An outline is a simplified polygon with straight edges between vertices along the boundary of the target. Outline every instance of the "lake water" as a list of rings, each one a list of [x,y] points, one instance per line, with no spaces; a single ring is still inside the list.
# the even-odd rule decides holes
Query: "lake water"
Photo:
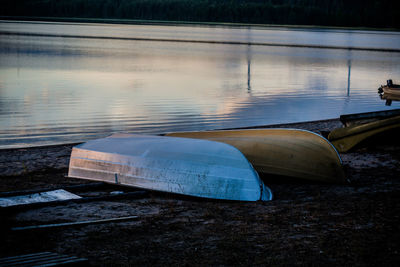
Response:
[[[89,24],[85,23],[44,23],[0,21],[0,148],[23,147],[50,144],[77,142],[108,135],[114,132],[151,133],[161,133],[169,131],[218,129],[336,118],[343,114],[400,108],[399,102],[393,101],[389,107],[379,97],[376,89],[390,78],[400,83],[400,32],[386,32],[315,29],[290,29],[286,28],[179,26]]]

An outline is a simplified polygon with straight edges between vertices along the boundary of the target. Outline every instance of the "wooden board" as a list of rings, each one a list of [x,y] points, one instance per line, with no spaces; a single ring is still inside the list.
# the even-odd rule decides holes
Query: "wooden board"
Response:
[[[246,130],[209,131],[203,132],[184,132],[168,133],[167,136],[174,136],[205,139],[210,140],[227,143],[235,147],[241,151],[253,165],[258,172],[265,174],[272,174],[317,181],[341,183],[346,181],[342,167],[340,157],[331,143],[321,136],[311,132],[303,130],[289,129],[250,129]]]
[[[120,134],[109,137],[91,141],[73,148],[71,156],[68,176],[73,177],[107,182],[147,189],[207,198],[252,201],[272,199],[272,194],[269,188],[265,186],[254,169],[242,153],[232,146],[222,143],[204,140],[158,136]]]

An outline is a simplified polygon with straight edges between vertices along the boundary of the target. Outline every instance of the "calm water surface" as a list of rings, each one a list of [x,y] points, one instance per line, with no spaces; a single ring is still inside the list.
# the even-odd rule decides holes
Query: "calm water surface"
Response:
[[[0,26],[0,148],[19,147],[83,141],[121,131],[136,133],[159,133],[182,130],[200,130],[250,126],[335,118],[341,114],[400,108],[399,102],[393,101],[390,107],[378,97],[377,87],[391,77],[396,82],[400,82],[400,33],[365,31],[269,28],[199,27],[191,26],[114,25],[66,23],[30,23],[1,21]],[[338,49],[296,47],[291,45],[330,46],[349,48]],[[373,48],[394,50],[391,52],[369,51]],[[249,43],[251,45],[226,44],[226,42]],[[174,42],[174,40],[185,40],[191,42]]]

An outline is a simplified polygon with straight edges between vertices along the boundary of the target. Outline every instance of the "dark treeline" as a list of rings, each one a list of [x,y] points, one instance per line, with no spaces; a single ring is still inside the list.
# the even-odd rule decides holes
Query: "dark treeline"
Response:
[[[224,22],[270,24],[311,25],[358,27],[400,28],[400,1],[386,0],[379,1],[367,0],[1,0],[0,16],[60,17],[114,19],[129,19],[152,20],[210,22]]]

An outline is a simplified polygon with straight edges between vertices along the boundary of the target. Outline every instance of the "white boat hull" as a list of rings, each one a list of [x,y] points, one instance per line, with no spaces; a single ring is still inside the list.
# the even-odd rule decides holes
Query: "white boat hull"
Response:
[[[72,151],[68,176],[78,178],[101,181],[147,189],[208,198],[249,201],[266,200],[272,200],[272,194],[269,188],[265,186],[251,165],[239,150],[227,144],[205,140],[172,137],[119,134],[105,138],[94,140],[74,147]]]

